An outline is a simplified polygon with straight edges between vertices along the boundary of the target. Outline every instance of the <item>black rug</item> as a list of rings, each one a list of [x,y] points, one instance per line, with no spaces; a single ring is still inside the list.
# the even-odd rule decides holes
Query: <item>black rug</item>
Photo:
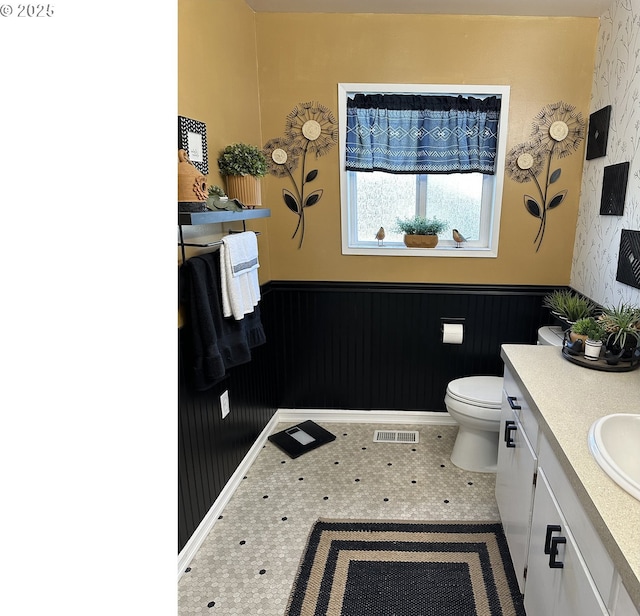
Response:
[[[497,523],[447,523],[361,522],[353,520],[319,520],[313,527],[289,601],[286,616],[522,616],[525,612],[501,524]]]

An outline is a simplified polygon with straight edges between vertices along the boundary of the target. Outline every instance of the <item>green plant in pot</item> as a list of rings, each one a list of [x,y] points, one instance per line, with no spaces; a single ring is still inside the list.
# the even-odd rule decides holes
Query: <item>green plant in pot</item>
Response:
[[[581,348],[576,351],[583,350],[587,359],[597,360],[600,355],[604,337],[606,333],[604,327],[600,321],[593,317],[586,317],[578,320],[570,326],[570,340],[575,344],[577,340],[581,340]]]
[[[448,228],[448,224],[436,217],[429,218],[417,215],[413,217],[402,219],[397,219],[396,226],[397,231],[404,233],[404,242],[407,247],[432,248],[436,246],[438,242],[438,234],[442,232]]]
[[[220,172],[226,179],[227,196],[231,199],[236,199],[246,206],[252,206],[261,205],[261,192],[260,179],[267,174],[267,162],[264,153],[256,146],[240,143],[227,146],[219,155],[218,164]]]
[[[580,337],[586,341],[588,339],[594,341],[603,341],[606,332],[604,327],[601,322],[593,317],[588,317],[577,320],[571,327],[572,339]]]
[[[208,187],[208,195],[211,196],[215,196],[219,199],[223,199],[227,198],[227,196],[223,189],[219,186],[217,185],[213,185]]]
[[[626,303],[622,303],[614,307],[605,307],[598,319],[605,329],[606,343],[608,351],[615,355],[620,354],[623,359],[630,357],[637,346],[640,339],[640,308]]]
[[[596,305],[589,299],[580,295],[569,289],[563,289],[561,290],[556,290],[551,293],[546,295],[543,301],[543,306],[549,308],[554,315],[561,321],[566,328],[581,319],[595,316],[597,309]]]

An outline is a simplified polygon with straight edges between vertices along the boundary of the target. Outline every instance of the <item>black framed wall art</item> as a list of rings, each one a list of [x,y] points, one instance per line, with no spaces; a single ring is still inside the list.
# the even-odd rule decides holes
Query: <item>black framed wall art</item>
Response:
[[[620,246],[617,271],[616,276],[616,280],[623,283],[640,289],[640,231],[634,230],[622,229],[621,234]]]
[[[608,136],[611,112],[612,107],[609,105],[590,115],[586,153],[586,159],[589,160],[605,156],[606,154]]]
[[[624,162],[613,165],[607,166],[604,169],[600,211],[601,215],[623,216],[624,206],[626,195],[627,182],[630,162]]]
[[[205,176],[208,174],[208,160],[206,130],[206,125],[202,122],[182,116],[178,116],[178,149],[182,149],[186,151],[189,159],[198,170]]]

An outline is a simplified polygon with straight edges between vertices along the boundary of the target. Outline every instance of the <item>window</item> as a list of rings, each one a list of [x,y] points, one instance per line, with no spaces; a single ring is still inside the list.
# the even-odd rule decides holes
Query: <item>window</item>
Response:
[[[341,168],[342,254],[424,256],[496,257],[497,251],[507,126],[509,86],[435,86],[380,84],[339,84],[339,108]],[[393,94],[447,97],[476,101],[495,97],[499,102],[499,118],[497,122],[497,140],[494,129],[494,158],[489,162],[481,160],[475,162],[480,171],[476,171],[462,163],[463,171],[458,171],[447,161],[438,172],[413,173],[401,168],[403,163],[385,161],[380,165],[375,161],[354,162],[352,150],[348,163],[346,149],[347,121],[347,98],[352,102],[357,94]],[[436,217],[447,222],[449,228],[439,236],[438,247],[429,250],[411,249],[404,247],[401,233],[394,229],[397,219],[415,215]],[[452,237],[452,228],[458,229],[467,240],[459,251]],[[386,235],[382,243],[375,239],[379,227],[384,227]],[[347,163],[351,168],[373,168],[372,171],[346,170]],[[380,167],[393,168],[395,172],[380,171]],[[415,167],[429,166],[414,162]],[[486,172],[490,165],[494,173]],[[444,158],[443,151],[436,155]]]

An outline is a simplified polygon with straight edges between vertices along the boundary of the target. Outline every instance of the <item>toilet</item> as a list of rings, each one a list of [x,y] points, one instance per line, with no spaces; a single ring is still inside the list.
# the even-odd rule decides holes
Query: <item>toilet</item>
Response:
[[[448,384],[445,397],[445,406],[450,415],[460,425],[450,459],[453,464],[465,470],[477,472],[495,473],[497,465],[498,443],[503,384],[503,378],[494,376],[470,376],[453,380]],[[545,345],[562,346],[563,332],[560,327],[546,326],[539,329],[537,345]]]
[[[448,384],[445,397],[445,405],[451,417],[457,421],[459,428],[450,461],[461,469],[478,472],[496,472],[501,405],[503,385],[503,378],[494,376],[471,376],[453,380]]]

